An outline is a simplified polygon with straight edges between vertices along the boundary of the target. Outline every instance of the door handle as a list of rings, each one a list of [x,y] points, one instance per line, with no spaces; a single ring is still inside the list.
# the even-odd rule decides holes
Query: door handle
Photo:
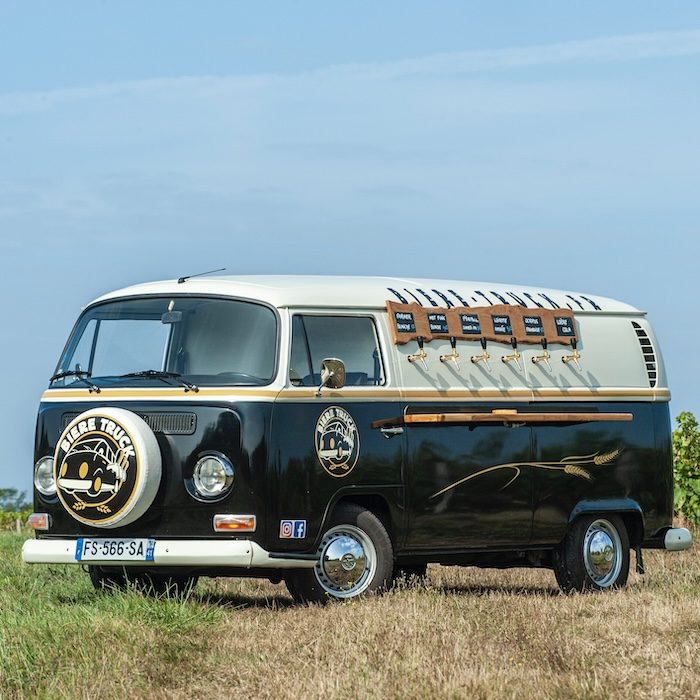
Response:
[[[403,434],[405,428],[398,426],[400,427],[383,427],[379,429],[385,438],[389,439],[392,437]]]

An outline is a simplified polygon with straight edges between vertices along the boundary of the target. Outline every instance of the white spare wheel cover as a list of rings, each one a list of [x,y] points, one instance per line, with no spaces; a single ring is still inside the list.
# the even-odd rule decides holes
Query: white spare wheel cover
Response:
[[[110,528],[120,527],[133,522],[145,513],[155,498],[161,479],[161,454],[154,434],[142,418],[131,411],[113,407],[100,407],[83,412],[69,423],[59,439],[54,456],[54,472],[58,496],[66,510],[78,521],[95,527]]]

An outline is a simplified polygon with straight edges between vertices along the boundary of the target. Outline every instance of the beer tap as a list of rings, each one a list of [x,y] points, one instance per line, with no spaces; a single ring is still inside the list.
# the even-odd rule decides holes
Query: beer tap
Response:
[[[491,369],[489,363],[490,356],[487,350],[487,343],[486,338],[482,337],[480,342],[482,347],[483,351],[480,355],[471,356],[471,362],[476,364],[483,362],[489,372]]]
[[[563,356],[562,361],[566,364],[573,362],[580,371],[581,366],[579,360],[581,356],[577,349],[577,341],[575,337],[571,337],[571,346],[573,350],[572,354]]]
[[[444,363],[452,361],[455,365],[457,370],[459,370],[459,354],[456,349],[456,339],[454,336],[450,336],[450,344],[452,349],[451,353],[444,355],[440,355],[440,361]]]
[[[411,363],[420,362],[425,370],[428,370],[426,359],[427,359],[427,354],[424,348],[424,336],[418,336],[417,339],[419,350],[417,353],[408,355],[408,361]]]
[[[517,340],[515,337],[511,337],[511,345],[513,349],[513,353],[508,355],[502,355],[501,359],[503,363],[515,362],[518,369],[522,369],[520,362],[521,355],[517,349]]]
[[[543,354],[531,357],[533,364],[544,363],[551,372],[551,366],[550,362],[551,356],[547,349],[548,347],[547,339],[542,337],[542,342]]]

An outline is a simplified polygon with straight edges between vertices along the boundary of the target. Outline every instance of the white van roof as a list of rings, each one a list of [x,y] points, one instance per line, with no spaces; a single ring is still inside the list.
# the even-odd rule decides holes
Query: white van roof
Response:
[[[100,297],[97,301],[127,296],[182,293],[211,294],[260,300],[279,308],[329,307],[383,309],[387,300],[417,302],[425,307],[438,306],[484,306],[504,303],[515,304],[531,308],[568,308],[577,313],[615,313],[643,315],[641,311],[626,303],[592,294],[513,284],[415,278],[343,276],[206,276],[189,278],[180,284],[176,279],[136,285],[114,291]]]

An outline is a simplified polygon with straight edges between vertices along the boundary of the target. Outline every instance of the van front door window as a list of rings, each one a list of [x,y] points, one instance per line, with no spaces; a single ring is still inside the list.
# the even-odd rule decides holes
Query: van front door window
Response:
[[[384,383],[384,377],[376,330],[373,319],[366,316],[308,315],[294,315],[292,322],[292,344],[290,362],[290,382],[297,386],[318,386],[321,380],[320,371],[322,361],[327,358],[339,358],[346,366],[346,386],[376,386]]]

